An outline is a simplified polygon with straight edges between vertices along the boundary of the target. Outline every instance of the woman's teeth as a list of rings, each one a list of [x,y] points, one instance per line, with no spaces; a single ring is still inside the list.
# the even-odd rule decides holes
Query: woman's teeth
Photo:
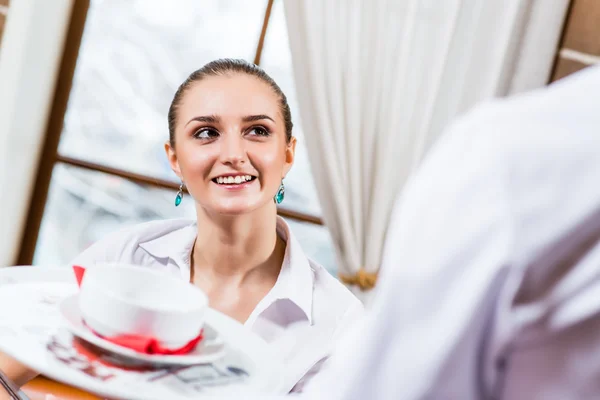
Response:
[[[217,177],[215,181],[219,184],[239,184],[244,183],[253,179],[253,177],[249,175],[244,175],[242,176],[238,175],[240,176]]]

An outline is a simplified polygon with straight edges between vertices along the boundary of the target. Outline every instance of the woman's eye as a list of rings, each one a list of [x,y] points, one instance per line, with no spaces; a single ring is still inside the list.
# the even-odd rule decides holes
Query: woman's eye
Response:
[[[269,136],[270,134],[265,128],[259,127],[254,127],[248,131],[248,134],[251,136]]]
[[[219,136],[219,134],[216,130],[209,128],[203,128],[201,129],[200,129],[194,133],[194,137],[198,139],[212,139],[218,136]]]

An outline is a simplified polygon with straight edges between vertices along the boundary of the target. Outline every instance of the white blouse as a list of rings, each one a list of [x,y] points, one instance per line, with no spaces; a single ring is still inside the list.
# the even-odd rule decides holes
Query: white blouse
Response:
[[[284,391],[302,391],[305,383],[317,373],[329,354],[332,346],[349,326],[362,317],[363,305],[352,293],[322,267],[308,258],[282,218],[277,219],[277,234],[287,243],[282,267],[276,283],[269,293],[260,301],[244,325],[275,347],[275,351],[283,356],[286,367],[284,374]],[[181,219],[149,222],[125,229],[108,236],[94,244],[73,260],[71,264],[85,266],[107,262],[120,262],[165,270],[186,280],[190,281],[190,256],[197,233],[196,221]]]

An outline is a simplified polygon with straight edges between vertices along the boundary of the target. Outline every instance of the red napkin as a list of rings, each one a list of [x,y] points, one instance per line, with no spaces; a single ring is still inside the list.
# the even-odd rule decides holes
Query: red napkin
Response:
[[[96,332],[86,324],[89,330],[97,336],[105,340],[123,347],[129,348],[138,352],[146,354],[177,355],[183,355],[188,353],[194,349],[198,343],[202,340],[203,336],[202,332],[195,338],[180,348],[171,349],[161,346],[158,340],[154,338],[137,335],[121,335],[113,337],[106,337]]]
[[[179,355],[186,354],[193,350],[203,337],[203,331],[201,331],[199,335],[183,346],[179,348],[173,349],[166,348],[160,345],[159,340],[155,338],[138,335],[128,334],[121,335],[114,337],[106,337],[96,332],[86,324],[89,330],[99,337],[112,343],[146,354]],[[73,268],[78,286],[80,286],[86,269],[83,267],[74,265]]]

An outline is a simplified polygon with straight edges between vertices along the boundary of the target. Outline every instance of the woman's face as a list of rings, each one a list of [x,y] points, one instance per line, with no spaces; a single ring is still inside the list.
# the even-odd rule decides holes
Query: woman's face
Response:
[[[254,77],[243,74],[233,74],[229,76],[212,76],[195,83],[184,92],[177,113],[175,128],[175,147],[165,145],[172,169],[183,181],[196,202],[207,211],[230,215],[246,213],[273,202],[273,198],[293,163],[295,151],[295,137],[287,144],[284,123],[277,96],[269,85]]]

